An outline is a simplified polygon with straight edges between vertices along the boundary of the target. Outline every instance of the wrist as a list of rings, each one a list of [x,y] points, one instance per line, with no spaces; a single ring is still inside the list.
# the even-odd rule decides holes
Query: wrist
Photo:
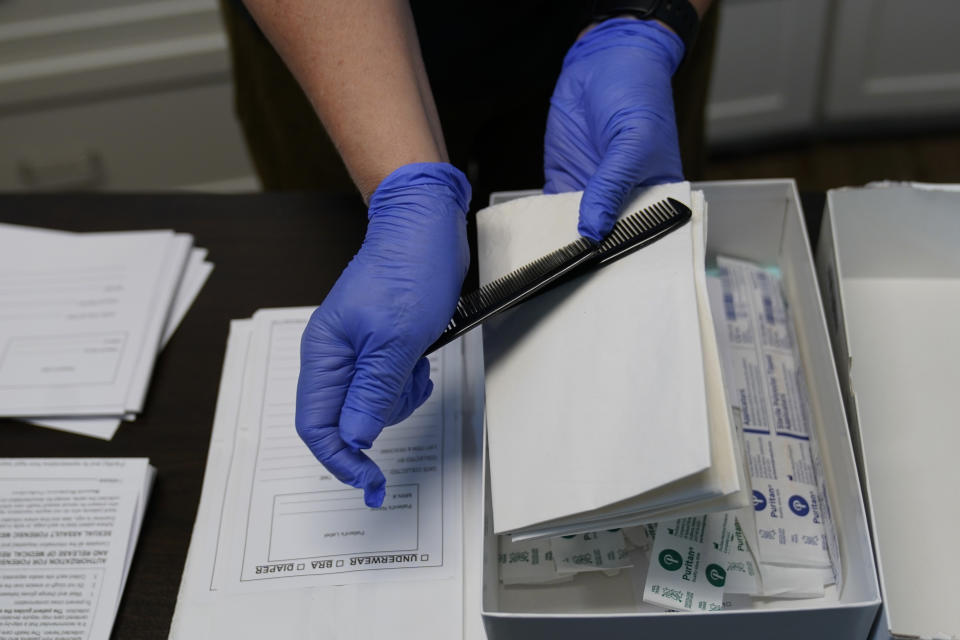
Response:
[[[379,208],[390,205],[392,200],[412,193],[431,196],[450,204],[460,215],[465,217],[472,195],[471,187],[464,173],[447,162],[425,162],[405,164],[396,169],[384,178],[370,196],[368,213],[371,219]]]
[[[581,30],[576,39],[579,40],[601,22],[592,22]],[[653,20],[651,21],[674,33],[677,32],[661,20]],[[614,18],[618,18],[635,20],[639,20],[639,18],[627,14],[618,16],[614,16]]]
[[[354,150],[348,153],[348,149],[338,149],[347,164],[349,172],[365,204],[369,206],[374,193],[390,176],[407,166],[419,164],[431,164],[447,162],[446,153],[432,148],[420,148],[415,144],[411,144],[407,141],[399,145],[402,149],[393,148],[388,144],[376,143],[373,148],[383,149],[383,153],[374,157],[362,157],[362,162],[355,159],[359,154]],[[348,157],[354,158],[353,162],[346,162]]]
[[[656,23],[677,35],[684,44],[684,49],[689,51],[695,38],[703,11],[711,0],[633,0],[594,0],[593,11],[593,21],[598,23],[611,18],[633,17],[645,22]]]
[[[655,20],[644,20],[631,16],[610,18],[590,26],[572,46],[564,61],[564,67],[605,50],[617,47],[630,47],[644,50],[663,60],[672,75],[683,58],[685,50],[684,43],[677,34],[668,27]]]

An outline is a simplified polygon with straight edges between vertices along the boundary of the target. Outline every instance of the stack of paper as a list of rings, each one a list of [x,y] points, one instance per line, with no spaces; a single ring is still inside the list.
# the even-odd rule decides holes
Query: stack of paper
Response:
[[[624,209],[629,213],[670,196],[691,206],[693,221],[651,245],[615,263],[528,302],[484,325],[487,424],[494,528],[497,533],[510,533],[515,540],[574,534],[746,506],[748,489],[727,410],[705,279],[705,204],[699,191],[691,193],[688,182],[647,189]],[[480,284],[485,284],[575,239],[580,193],[529,197],[490,207],[478,215]]]
[[[102,640],[109,638],[129,569],[155,474],[147,459],[32,459],[0,458],[0,638],[80,638]]]
[[[312,308],[260,310],[253,319],[232,322],[202,494],[170,635],[171,639],[256,637],[334,637],[403,639],[481,637],[479,614],[465,615],[465,601],[479,606],[479,594],[464,596],[470,585],[480,588],[480,420],[465,419],[465,395],[464,341],[456,341],[431,356],[431,378],[435,385],[431,398],[408,419],[385,430],[368,453],[387,477],[385,504],[377,510],[365,507],[362,491],[340,483],[325,470],[299,438],[294,423],[300,337]],[[480,367],[479,341],[475,341],[474,367]]]
[[[212,270],[204,249],[194,248],[192,236],[167,231],[113,232],[77,234],[0,224],[0,416],[27,419],[36,424],[110,440],[122,419],[131,420],[141,411],[156,356],[176,328]]]

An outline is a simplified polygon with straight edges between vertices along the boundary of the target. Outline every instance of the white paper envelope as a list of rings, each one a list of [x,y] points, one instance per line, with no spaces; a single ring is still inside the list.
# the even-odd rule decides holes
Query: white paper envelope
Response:
[[[499,534],[623,501],[707,468],[711,464],[704,373],[692,255],[692,226],[687,224],[634,254],[525,303],[484,325],[487,415],[495,530]],[[580,193],[523,198],[485,209],[478,216],[480,284],[484,284],[576,239]],[[650,187],[625,209],[631,212],[670,196],[690,204],[689,183]]]

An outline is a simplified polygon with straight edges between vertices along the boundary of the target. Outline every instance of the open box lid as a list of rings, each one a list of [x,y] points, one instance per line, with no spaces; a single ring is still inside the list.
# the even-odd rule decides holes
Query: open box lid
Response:
[[[838,361],[859,456],[890,636],[927,638],[960,637],[960,554],[956,547],[960,525],[960,417],[955,404],[960,391],[960,192],[954,187],[940,190],[927,185],[883,184],[864,188],[851,188],[828,191],[827,217],[819,251],[827,254],[825,295],[839,349]]]

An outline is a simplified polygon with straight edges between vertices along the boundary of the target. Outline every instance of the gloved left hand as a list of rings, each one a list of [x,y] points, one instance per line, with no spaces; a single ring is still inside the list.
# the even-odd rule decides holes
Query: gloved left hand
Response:
[[[684,56],[684,44],[676,34],[658,23],[625,18],[605,20],[593,28],[572,46],[566,57],[552,97],[545,135],[545,193],[583,190],[578,229],[581,235],[599,241],[610,231],[628,194],[637,186],[683,181],[670,79]]]

